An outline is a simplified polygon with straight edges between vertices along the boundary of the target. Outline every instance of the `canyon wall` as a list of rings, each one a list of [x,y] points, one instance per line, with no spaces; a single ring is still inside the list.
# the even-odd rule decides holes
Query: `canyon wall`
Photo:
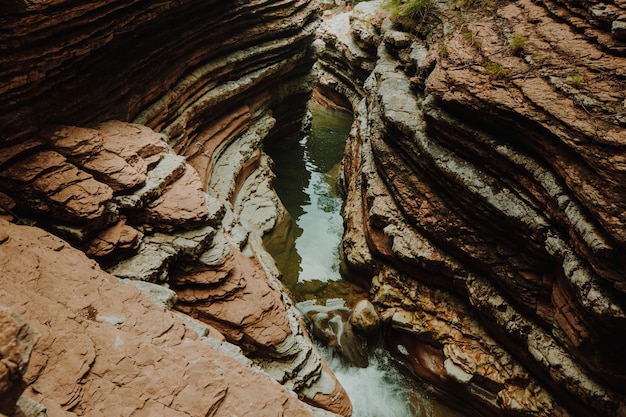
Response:
[[[626,7],[623,2],[573,2],[516,0],[509,2],[421,2],[369,2],[359,3],[351,13],[340,13],[325,20],[321,38],[325,45],[319,66],[321,84],[317,92],[328,103],[352,107],[356,116],[344,159],[344,184],[347,194],[343,248],[352,278],[367,286],[388,327],[387,345],[434,393],[469,414],[483,416],[626,416],[626,309],[626,162]]]
[[[313,345],[291,301],[284,296],[273,261],[262,248],[261,237],[283,213],[271,186],[272,176],[261,142],[269,136],[284,138],[300,130],[314,81],[310,74],[316,52],[311,46],[320,19],[317,3],[299,0],[273,1],[128,0],[83,2],[65,0],[15,1],[0,4],[0,300],[3,322],[10,323],[1,335],[0,413],[39,416],[155,415],[182,416],[215,415],[351,415],[351,405],[347,395]]]

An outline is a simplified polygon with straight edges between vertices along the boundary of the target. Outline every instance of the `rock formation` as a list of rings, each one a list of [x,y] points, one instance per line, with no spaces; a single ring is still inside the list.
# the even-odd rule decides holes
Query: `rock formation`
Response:
[[[319,15],[317,4],[302,0],[235,2],[121,0],[83,4],[63,0],[17,1],[0,4],[0,97],[0,189],[2,289],[0,302],[20,313],[40,334],[25,379],[28,385],[24,401],[34,401],[48,415],[306,415],[352,414],[350,400],[310,340],[291,301],[282,294],[277,272],[261,243],[262,234],[272,227],[281,207],[271,188],[272,175],[261,145],[266,137],[291,135],[301,128],[314,80],[309,73],[315,57],[312,45]],[[140,290],[157,299],[157,303],[140,294]]]
[[[622,28],[626,9],[623,3],[530,1],[506,2],[461,2],[456,5],[430,2],[412,14],[409,7],[419,2],[360,2],[350,14],[340,14],[326,20],[319,38],[325,43],[319,66],[321,86],[318,94],[340,106],[351,105],[356,117],[343,164],[346,190],[344,252],[355,279],[369,284],[373,298],[391,332],[388,345],[415,374],[428,383],[432,391],[476,415],[626,416],[625,307],[626,200],[624,160],[626,153],[626,45]]]

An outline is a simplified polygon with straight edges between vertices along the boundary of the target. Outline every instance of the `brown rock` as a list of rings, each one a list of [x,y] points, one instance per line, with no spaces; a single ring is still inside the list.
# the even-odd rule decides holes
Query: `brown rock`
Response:
[[[155,227],[167,230],[171,230],[178,227],[189,228],[197,226],[206,220],[209,214],[209,210],[206,204],[206,195],[202,184],[196,172],[191,166],[187,165],[183,175],[164,190],[159,199],[146,208],[146,221]]]
[[[30,356],[38,336],[36,330],[30,327],[21,317],[4,307],[0,307],[0,412],[12,416],[18,399],[26,387],[23,377],[26,371]]]
[[[115,191],[123,190],[135,187],[145,182],[146,167],[141,165],[139,171],[136,169],[137,165],[133,166],[119,155],[105,148],[103,134],[93,129],[67,126],[53,132],[50,136],[49,141],[51,147],[62,154],[79,167],[91,173],[100,181],[108,185]]]
[[[126,224],[126,219],[123,218],[112,226],[99,233],[97,237],[92,240],[89,245],[86,252],[89,255],[96,257],[102,257],[108,255],[116,250],[130,250],[136,247],[143,236],[143,234],[131,226]]]
[[[281,293],[270,284],[261,266],[255,259],[244,256],[238,249],[231,247],[231,255],[229,263],[232,267],[224,278],[223,272],[217,275],[214,271],[180,272],[176,274],[175,282],[185,283],[185,286],[174,286],[179,298],[176,308],[217,328],[225,335],[230,342],[237,344],[244,342],[252,349],[271,350],[276,348],[291,332],[287,315]]]
[[[29,385],[27,395],[46,406],[49,415],[66,415],[64,410],[71,408],[75,414],[92,416],[119,415],[129,412],[150,415],[225,415],[311,415],[307,408],[279,385],[199,340],[195,332],[190,331],[170,312],[164,310],[132,286],[122,284],[102,271],[82,254],[54,236],[35,228],[17,226],[2,222],[1,227],[9,232],[10,238],[0,245],[0,264],[2,268],[0,301],[11,306],[33,324],[42,334],[31,355],[31,363],[25,377]]]
[[[144,172],[144,166],[151,167],[160,160],[162,153],[166,151],[167,146],[162,136],[151,129],[142,125],[112,120],[94,126],[103,135],[103,147],[108,150],[120,156],[133,166],[140,172]]]
[[[101,217],[105,210],[105,203],[112,198],[112,191],[110,187],[97,181],[89,174],[72,165],[59,153],[52,151],[42,151],[31,155],[8,166],[0,172],[0,178],[4,180],[9,188],[13,191],[12,196],[23,205],[42,213],[50,214],[55,218],[72,222],[76,222],[94,219]]]
[[[361,332],[366,335],[372,335],[376,333],[380,330],[380,318],[373,304],[367,300],[360,300],[353,308],[350,318],[350,321],[353,327],[359,332]]]

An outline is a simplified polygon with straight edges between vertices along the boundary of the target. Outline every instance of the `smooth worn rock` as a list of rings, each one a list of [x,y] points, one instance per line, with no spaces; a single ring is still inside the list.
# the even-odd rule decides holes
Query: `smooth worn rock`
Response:
[[[366,335],[375,335],[380,329],[380,318],[373,304],[368,300],[359,300],[353,308],[350,317],[350,322],[357,331]]]

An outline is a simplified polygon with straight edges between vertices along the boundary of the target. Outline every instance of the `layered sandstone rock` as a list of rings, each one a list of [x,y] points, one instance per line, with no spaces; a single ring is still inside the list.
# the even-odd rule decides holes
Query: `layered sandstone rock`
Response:
[[[44,405],[48,416],[149,415],[192,416],[207,415],[313,415],[311,410],[282,387],[237,358],[227,354],[228,350],[214,348],[215,343],[195,332],[202,324],[188,325],[176,314],[166,310],[132,285],[120,282],[102,270],[82,253],[58,238],[40,229],[14,225],[2,220],[0,224],[5,237],[0,245],[0,263],[3,269],[0,301],[21,314],[41,334],[33,349],[27,371],[24,376],[28,386],[25,396]],[[16,351],[12,356],[3,349],[3,363],[23,367],[22,353]],[[23,336],[17,340],[23,344],[29,339]],[[204,334],[212,337],[213,331],[205,330]],[[4,354],[16,359],[7,362]]]
[[[430,383],[437,394],[462,398],[479,415],[624,415],[626,364],[621,353],[626,345],[624,290],[625,222],[624,157],[626,153],[624,43],[619,29],[625,10],[621,4],[536,2],[522,0],[502,5],[488,4],[491,12],[475,5],[462,5],[455,11],[443,5],[433,6],[422,20],[391,22],[380,2],[360,3],[349,16],[330,18],[321,38],[327,45],[320,64],[323,86],[349,98],[356,116],[344,163],[347,198],[344,252],[356,275],[371,282],[374,299],[394,332],[390,345],[415,373]],[[370,72],[363,74],[362,56],[370,56]]]
[[[261,149],[265,137],[292,134],[301,127],[313,85],[310,70],[315,57],[312,45],[318,18],[317,4],[304,0],[235,2],[121,0],[86,4],[57,0],[36,2],[18,1],[0,6],[3,31],[0,62],[0,189],[1,215],[12,222],[38,224],[86,253],[108,272],[121,279],[140,282],[164,304],[188,315],[156,314],[136,292],[120,286],[94,264],[38,229],[24,229],[23,234],[40,237],[41,249],[32,241],[32,265],[5,256],[6,266],[40,278],[38,263],[54,262],[56,251],[73,258],[66,271],[91,270],[81,278],[100,282],[100,286],[81,282],[57,283],[61,268],[43,284],[54,292],[39,294],[53,304],[63,303],[55,329],[66,327],[62,335],[45,333],[30,383],[30,396],[47,405],[49,414],[92,415],[108,408],[108,414],[121,414],[120,406],[144,414],[203,415],[215,411],[227,415],[296,413],[306,408],[293,395],[315,406],[314,414],[327,415],[324,409],[344,415],[352,413],[349,399],[312,344],[289,300],[282,293],[277,271],[260,243],[262,234],[272,226],[278,203],[271,189],[269,165]],[[239,345],[238,358],[263,373],[251,375],[233,365],[194,370],[188,365],[214,353],[202,343],[188,342],[190,317],[201,319],[208,334],[228,346]],[[5,297],[23,302],[18,311],[45,327],[46,302],[32,303],[23,287]],[[111,303],[103,315],[82,301],[63,301],[62,292],[71,291],[74,284],[85,298],[104,297]],[[56,394],[52,388],[61,374],[52,367],[42,371],[45,361],[66,364],[75,369]],[[253,395],[258,384],[264,410],[233,394],[233,409],[225,407],[231,391]],[[67,339],[79,332],[81,342],[71,349],[55,342]],[[155,328],[143,329],[141,314],[156,315]],[[144,309],[131,318],[122,311],[136,303]],[[151,346],[158,338],[187,347]],[[168,374],[178,382],[170,391],[162,391]],[[18,272],[1,277],[8,282],[18,282]],[[254,201],[271,202],[269,212]],[[159,362],[154,379],[150,376],[152,363]],[[152,284],[174,289],[160,293]],[[106,348],[123,349],[107,357]],[[149,352],[148,357],[135,354],[139,350]]]

